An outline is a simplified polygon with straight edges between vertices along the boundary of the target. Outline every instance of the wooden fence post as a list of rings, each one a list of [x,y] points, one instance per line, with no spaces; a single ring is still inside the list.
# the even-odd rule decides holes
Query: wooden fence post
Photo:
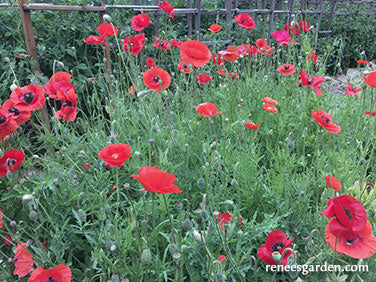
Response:
[[[111,60],[109,46],[105,45],[105,56],[106,60],[105,65],[106,65],[106,69],[111,76],[112,73]],[[99,14],[100,20],[100,24],[102,24],[105,22],[103,16],[105,15],[105,11],[100,11]],[[107,2],[107,0],[101,0],[101,5],[104,9]],[[106,37],[105,42],[108,43],[108,39]]]
[[[160,23],[159,20],[159,16],[154,13],[154,32],[156,36],[159,36],[159,27]],[[154,5],[156,5],[160,2],[158,0],[154,0]]]
[[[201,0],[196,0],[195,3],[195,7],[197,10],[197,12],[195,16],[195,38],[196,40],[200,40],[200,34],[201,16]]]
[[[191,36],[192,34],[192,15],[190,14],[187,15],[188,32],[188,36]],[[187,4],[188,8],[192,8],[192,0],[188,0],[188,3]]]

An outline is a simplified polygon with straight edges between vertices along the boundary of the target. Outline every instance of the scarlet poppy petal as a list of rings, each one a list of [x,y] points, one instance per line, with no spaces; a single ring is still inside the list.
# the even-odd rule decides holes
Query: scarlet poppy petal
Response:
[[[339,191],[342,187],[342,185],[340,181],[336,178],[333,176],[327,176],[325,177],[326,181],[326,185],[331,188],[335,190],[335,191]]]

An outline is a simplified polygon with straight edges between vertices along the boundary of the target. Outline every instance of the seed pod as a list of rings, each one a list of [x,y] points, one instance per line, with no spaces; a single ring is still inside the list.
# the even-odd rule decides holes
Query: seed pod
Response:
[[[148,248],[146,249],[144,249],[141,255],[141,263],[146,264],[150,264],[152,261],[152,254],[150,249]]]
[[[193,224],[190,219],[186,218],[183,222],[182,224],[182,228],[184,231],[188,231],[192,229],[193,225]]]
[[[36,212],[32,210],[29,214],[29,219],[33,221],[34,221],[38,220],[38,216],[37,212]]]
[[[205,188],[205,180],[203,178],[199,178],[197,182],[197,184],[198,188],[203,189]]]

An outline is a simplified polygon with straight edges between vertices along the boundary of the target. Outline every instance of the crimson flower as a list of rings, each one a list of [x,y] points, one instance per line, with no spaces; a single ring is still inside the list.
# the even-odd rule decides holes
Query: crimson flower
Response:
[[[197,78],[199,82],[199,83],[204,85],[208,83],[212,78],[212,77],[207,74],[203,73],[203,74],[197,76]]]
[[[144,64],[149,68],[153,68],[157,66],[156,63],[153,58],[149,57],[148,57],[145,62]]]
[[[288,32],[291,35],[298,36],[300,33],[299,29],[295,26],[290,24],[291,23],[286,23],[284,27],[284,30]]]
[[[22,242],[20,243],[22,244],[18,243],[17,245],[15,257],[13,258],[13,262],[15,266],[15,270],[14,270],[13,274],[22,277],[26,276],[29,273],[33,266],[33,255],[32,255],[25,249],[27,248],[26,243]]]
[[[63,282],[71,282],[72,276],[71,270],[70,270],[69,266],[61,264],[60,264],[54,268],[50,269],[44,269],[43,267],[39,267],[34,270],[31,274],[28,280],[28,282],[46,282],[50,281]]]
[[[212,33],[214,34],[218,32],[222,29],[222,26],[217,24],[212,24],[208,30]]]
[[[269,112],[274,113],[278,112],[277,108],[272,105],[268,104],[269,103],[264,103],[262,106],[263,109]]]
[[[332,116],[329,114],[325,112],[320,109],[318,109],[317,112],[311,111],[311,114],[313,118],[318,124],[326,129],[329,133],[338,134],[341,130],[341,128],[336,124],[332,123]]]
[[[226,75],[227,71],[224,69],[220,69],[216,72],[223,76]]]
[[[307,57],[308,62],[309,61],[316,62],[318,61],[318,57],[315,53],[315,51],[311,50]]]
[[[326,181],[326,185],[330,188],[334,189],[335,191],[339,191],[342,187],[342,185],[340,181],[333,176],[327,176],[325,177]]]
[[[224,259],[225,261],[226,257],[225,255],[219,255],[217,259],[218,262],[222,263],[223,261]]]
[[[256,24],[252,17],[250,15],[243,13],[242,13],[238,15],[233,19],[238,23],[238,25],[249,30],[251,30],[255,28]]]
[[[357,93],[358,92],[362,90],[362,88],[353,88],[351,83],[349,83],[349,85],[344,88],[346,88],[345,95],[351,95],[349,96],[353,95],[357,98],[358,98]]]
[[[2,228],[3,224],[2,220],[3,216],[3,213],[1,209],[0,210],[0,228]]]
[[[238,53],[240,55],[247,56],[251,53],[250,46],[249,44],[243,44],[239,45],[236,49],[236,53]]]
[[[49,81],[44,85],[44,89],[50,98],[56,98],[57,96],[57,90],[61,90],[67,92],[72,88],[75,92],[75,88],[73,85],[69,80],[71,79],[71,75],[69,73],[61,71],[62,72],[57,72],[52,75]]]
[[[239,77],[239,73],[228,73],[227,75],[232,78],[234,78]]]
[[[222,230],[224,230],[225,229],[224,224],[230,225],[230,220],[234,217],[230,216],[232,215],[228,213],[223,213],[219,214],[217,219],[218,223],[219,224],[220,224]]]
[[[138,85],[134,84],[132,85],[131,85],[128,92],[129,92],[129,96],[130,95],[137,93],[137,89],[138,91],[137,86]]]
[[[192,40],[188,40],[183,43],[180,49],[180,53],[181,59],[186,65],[190,64],[195,67],[201,67],[205,65],[210,61],[212,54],[208,47],[202,42],[200,41]]]
[[[133,16],[131,20],[131,24],[132,28],[136,31],[141,31],[152,23],[148,14],[141,13],[143,14],[140,14]]]
[[[14,149],[7,151],[0,159],[0,177],[2,177],[6,176],[8,171],[13,172],[18,169],[24,159],[25,156],[22,150],[12,150]]]
[[[225,62],[222,60],[222,56],[218,54],[214,54],[212,58],[212,62],[216,65],[219,66],[223,64]]]
[[[278,68],[278,72],[286,76],[288,76],[294,73],[295,73],[296,69],[295,71],[295,66],[291,64],[283,64],[285,65],[280,65]]]
[[[183,43],[183,42],[182,40],[178,41],[177,42],[174,38],[170,43],[171,43],[171,46],[175,48],[180,49]]]
[[[98,157],[105,161],[105,166],[110,167],[119,167],[123,166],[125,161],[129,159],[132,155],[130,152],[132,148],[131,147],[130,145],[126,144],[122,144],[116,143],[118,144],[112,144],[108,145],[101,149],[98,155]]]
[[[91,162],[87,163],[86,163],[82,165],[84,169],[85,170],[89,169],[91,164]]]
[[[364,60],[357,60],[357,64],[368,64],[369,62],[370,61]]]
[[[186,74],[190,73],[193,69],[191,65],[187,66],[183,61],[180,61],[178,65],[178,69],[181,73],[182,71]]]
[[[369,75],[363,77],[365,82],[372,88],[376,88],[376,71],[369,73]]]
[[[63,101],[62,105],[60,110],[56,112],[55,117],[57,119],[61,119],[59,118],[63,117],[63,121],[64,123],[66,119],[69,121],[74,121],[77,115],[77,95],[74,91],[73,89],[72,89],[67,92],[66,92],[59,90],[57,92],[57,96],[56,100]]]
[[[13,118],[14,116],[14,114],[7,111],[0,106],[0,140],[4,140],[2,139],[7,136],[16,130],[19,126],[15,119]]]
[[[258,129],[260,125],[252,123],[253,122],[244,122],[244,123],[246,127],[251,129],[256,130]]]
[[[129,51],[131,54],[136,55],[140,53],[145,44],[145,37],[144,33],[143,33],[132,36],[131,36],[124,38],[122,45],[125,51]]]
[[[289,33],[284,30],[277,30],[272,33],[272,35],[277,42],[279,42],[279,46],[293,45],[294,44],[291,37],[290,37]]]
[[[156,39],[154,41],[153,47],[155,47],[161,49],[168,50],[170,48],[169,41],[170,40],[163,40],[158,37],[156,37]]]
[[[201,115],[201,117],[210,117],[215,115],[219,115],[223,113],[222,112],[218,112],[217,109],[216,105],[212,103],[207,102],[205,103],[200,104],[196,107],[197,113]]]
[[[173,9],[176,7],[170,5],[167,1],[163,1],[162,4],[163,5],[159,4],[158,3],[158,7],[159,7],[164,11],[169,14],[170,18],[174,18],[175,13],[174,13]]]
[[[6,113],[5,115],[8,114],[8,116],[16,122],[18,126],[24,123],[29,120],[31,116],[31,112],[30,111],[22,110],[18,110],[15,106],[15,104],[13,100],[9,99],[3,103],[2,108]],[[0,124],[0,137],[1,135],[1,123]],[[1,122],[1,118],[0,121]]]
[[[166,194],[167,193],[181,193],[182,191],[177,186],[173,184],[176,180],[176,178],[173,174],[165,172],[155,167],[145,166],[147,167],[142,167],[139,171],[138,175],[132,174],[131,177],[135,178],[139,181],[146,191],[156,193]]]
[[[110,23],[104,23],[102,24],[96,28],[100,35],[105,37],[110,36],[114,36],[118,34],[118,30],[116,26],[115,26]]]
[[[272,105],[278,105],[278,102],[269,97],[265,97],[261,100],[264,102]]]
[[[297,76],[303,81],[301,82],[294,83],[301,85],[313,88],[315,93],[318,95],[322,95],[322,92],[320,84],[326,80],[324,77],[320,76],[315,76],[311,78],[308,75],[306,71],[302,70],[301,69],[300,75]]]
[[[228,62],[233,62],[237,60],[240,54],[237,52],[236,51],[236,46],[227,46],[229,47],[225,50],[219,51],[218,53],[223,56],[223,59]]]
[[[260,51],[256,46],[250,45],[249,46],[250,54],[254,57],[258,56],[257,55]]]
[[[83,41],[87,44],[102,44],[106,46],[110,45],[109,44],[104,42],[104,41],[106,37],[104,36],[98,36],[100,37],[91,35]]]
[[[375,117],[376,115],[376,111],[366,111],[365,114],[368,115],[372,115],[370,116]]]
[[[288,239],[285,233],[279,230],[274,230],[268,234],[265,240],[265,244],[264,244],[257,250],[257,254],[260,259],[265,263],[269,265],[277,265],[277,262],[273,259],[272,252],[278,252],[282,255],[283,251],[287,248],[291,248],[294,238]],[[285,266],[288,264],[288,257],[293,253],[290,251],[286,251],[284,255],[281,260],[281,264]]]
[[[33,111],[42,108],[45,102],[45,96],[44,94],[45,92],[42,86],[31,84],[20,88],[17,88],[13,90],[10,97],[13,101],[15,106],[18,110]]]
[[[311,29],[309,24],[305,21],[299,21],[299,23],[298,23],[301,30],[305,32],[310,31]]]
[[[261,38],[256,41],[256,47],[260,49],[258,50],[261,51],[263,55],[268,56],[274,53],[274,50],[270,47],[265,39]]]
[[[148,70],[144,72],[143,80],[146,86],[151,89],[156,91],[159,92],[163,89],[167,89],[170,86],[171,80],[170,74],[166,71],[160,68],[153,68]]]

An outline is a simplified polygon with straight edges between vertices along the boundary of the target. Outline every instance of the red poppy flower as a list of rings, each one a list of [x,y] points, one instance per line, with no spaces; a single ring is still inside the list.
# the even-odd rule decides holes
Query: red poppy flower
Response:
[[[329,224],[327,226],[325,230],[325,237],[326,243],[330,246],[332,250],[340,254],[344,254],[357,259],[365,259],[370,257],[374,255],[376,251],[376,237],[372,235],[372,225],[367,221],[366,225],[361,231],[356,234],[356,237],[352,238],[340,237],[335,236],[331,231]]]
[[[153,58],[149,57],[150,58],[147,58],[144,64],[149,68],[153,68],[157,66],[156,63]]]
[[[261,51],[263,55],[269,56],[270,55],[275,51],[270,47],[265,39],[258,39],[256,42],[257,49],[258,47],[260,52]]]
[[[45,101],[44,90],[42,86],[31,84],[30,85],[19,88],[14,89],[11,94],[10,98],[12,99],[14,103],[16,108],[20,110],[32,111],[40,109],[44,105]]]
[[[102,44],[106,46],[110,45],[109,44],[104,42],[104,41],[106,37],[104,36],[98,36],[100,37],[91,35],[83,41],[87,44]]]
[[[367,220],[367,215],[365,209],[361,203],[356,199],[348,195],[343,195],[338,197],[330,199],[325,210],[320,214],[333,219],[329,221],[330,232],[339,237],[345,237],[351,239],[355,238],[357,233],[361,231],[365,227]]]
[[[132,36],[131,36],[124,38],[122,45],[125,51],[129,51],[131,54],[136,55],[140,53],[145,44],[145,37],[143,33]]]
[[[91,164],[91,162],[87,163],[86,163],[82,165],[84,169],[85,170],[89,169]]]
[[[139,175],[132,174],[131,177],[135,178],[139,181],[146,191],[151,192],[164,194],[169,193],[181,193],[182,191],[177,186],[173,184],[176,180],[176,178],[173,174],[165,172],[159,169],[160,168],[145,166],[147,167],[142,167],[139,171]]]
[[[286,76],[288,76],[294,73],[295,73],[296,69],[295,71],[295,66],[291,64],[283,64],[285,65],[280,65],[278,68],[278,72]]]
[[[325,177],[326,181],[326,185],[331,188],[335,190],[335,191],[339,191],[342,187],[342,185],[340,181],[333,176],[327,176]]]
[[[204,85],[208,83],[212,78],[212,77],[204,73],[202,74],[197,76],[197,78],[199,82],[199,83]]]
[[[257,250],[258,257],[265,263],[271,265],[277,265],[277,262],[273,259],[272,252],[278,252],[282,255],[283,251],[287,248],[291,248],[294,238],[288,239],[285,233],[279,230],[272,230],[267,237],[264,244]],[[281,260],[281,264],[285,266],[288,264],[288,257],[293,253],[290,251],[286,251],[284,256]]]
[[[220,69],[216,72],[219,73],[221,75],[226,75],[227,71],[224,69]]]
[[[74,121],[77,115],[77,94],[73,91],[75,90],[71,89],[67,93],[63,91],[58,90],[56,100],[63,101],[62,105],[60,110],[56,112],[55,117],[57,119],[61,119],[59,118],[63,117],[63,121],[64,123],[66,119],[69,121]]]
[[[299,21],[299,23],[298,23],[301,30],[305,32],[310,31],[311,29],[309,24],[305,21]]]
[[[5,245],[12,246],[12,243],[13,241],[10,236],[6,233],[5,233],[5,237],[4,241],[3,241]],[[8,232],[7,231],[5,228],[4,231],[4,232]]]
[[[357,98],[358,98],[357,93],[358,92],[362,90],[362,88],[353,88],[351,83],[349,83],[349,85],[344,88],[346,88],[345,95],[351,95],[349,96],[353,95]]]
[[[370,116],[375,117],[376,115],[376,111],[371,111],[373,112],[369,111],[366,111],[365,114],[368,115],[372,115]]]
[[[225,50],[219,51],[218,53],[223,56],[223,59],[228,62],[233,62],[237,60],[239,56],[239,53],[236,52],[236,46],[227,46],[229,47]]]
[[[222,230],[224,230],[225,229],[224,224],[230,225],[230,220],[234,217],[230,216],[232,215],[228,213],[223,213],[219,214],[217,219],[218,223],[219,224],[220,224]]]
[[[161,49],[168,50],[170,48],[169,41],[170,40],[162,40],[158,37],[156,37],[156,39],[154,41],[153,47],[155,47]]]
[[[180,52],[180,56],[183,62],[187,65],[191,64],[192,66],[197,67],[201,67],[205,65],[210,61],[212,53],[209,49],[203,42],[194,40],[189,40],[185,42],[181,45]]]
[[[244,123],[246,127],[251,129],[256,130],[258,129],[260,125],[252,123],[253,122],[244,122]]]
[[[234,19],[238,24],[238,25],[249,30],[251,30],[255,28],[256,24],[252,17],[250,15],[244,13],[237,15]]]
[[[325,112],[320,109],[319,108],[317,112],[311,111],[311,114],[313,118],[318,124],[326,129],[329,133],[338,134],[341,130],[341,128],[336,124],[332,123],[332,116]]]
[[[187,66],[183,61],[180,61],[178,65],[178,69],[181,73],[182,71],[186,74],[190,73],[193,69],[191,65]]]
[[[222,112],[218,112],[217,109],[216,105],[212,103],[207,102],[205,103],[200,104],[196,107],[197,113],[201,115],[201,117],[210,117],[215,115],[219,115],[223,113]]]
[[[0,210],[0,228],[2,228],[3,224],[2,220],[3,216],[3,213],[1,209]]]
[[[363,77],[365,82],[372,88],[376,88],[376,71],[369,73],[369,75]]]
[[[137,89],[138,91],[137,86],[136,84],[133,85],[131,85],[129,89],[129,95],[131,95],[137,93]]]
[[[126,144],[120,144],[116,143],[118,144],[112,144],[108,145],[101,149],[98,155],[98,157],[105,161],[105,166],[110,167],[119,167],[123,166],[125,161],[129,159],[132,155],[130,152],[132,148],[131,147],[130,145]]]
[[[118,34],[118,30],[116,26],[115,26],[110,23],[104,23],[102,24],[96,28],[100,35],[101,35],[105,37],[110,36],[114,36]]]
[[[6,100],[2,106],[3,111],[5,111],[8,116],[14,120],[17,124],[18,126],[24,123],[29,120],[31,116],[31,112],[29,111],[21,110],[17,110],[19,109],[15,108],[15,104],[13,100],[9,99],[7,100]],[[1,124],[0,127],[1,128]]]
[[[174,41],[176,40],[174,39],[170,42],[171,44],[171,46],[175,48],[180,49],[183,43],[183,42],[182,40],[178,41]]]
[[[279,42],[279,46],[285,45],[284,46],[288,45],[292,45],[294,44],[291,37],[290,37],[289,33],[284,30],[277,30],[272,33],[272,35],[277,42]]]
[[[265,97],[261,100],[264,102],[272,105],[278,105],[278,102],[269,97]]]
[[[158,3],[158,7],[159,7],[164,11],[169,14],[170,18],[174,18],[175,13],[174,13],[173,9],[176,7],[170,5],[167,1],[163,1],[162,4],[163,5],[159,4]]]
[[[61,71],[62,72],[57,72],[51,76],[50,81],[44,85],[44,89],[50,98],[56,98],[57,96],[56,97],[57,90],[61,90],[67,92],[72,88],[75,92],[75,88],[73,85],[69,80],[71,79],[71,75],[69,73]]]
[[[28,280],[28,282],[56,281],[59,282],[71,282],[72,276],[71,270],[70,270],[69,266],[61,264],[60,264],[54,268],[50,269],[44,269],[43,267],[39,267],[34,270],[31,274]]]
[[[170,86],[171,80],[170,74],[166,71],[160,68],[153,68],[148,70],[144,72],[143,80],[144,82],[147,87],[156,91],[159,92],[163,89],[167,89]]]
[[[249,46],[250,54],[254,57],[258,56],[257,55],[260,51],[256,46],[250,45]]]
[[[262,106],[263,109],[269,112],[274,113],[278,112],[277,108],[272,105],[268,104],[269,103],[264,103]]]
[[[212,58],[212,62],[216,65],[219,66],[223,64],[225,62],[223,61],[222,60],[222,56],[218,54],[214,54]]]
[[[322,95],[322,92],[320,84],[326,80],[324,77],[319,76],[315,76],[311,78],[308,75],[306,71],[302,70],[301,69],[300,75],[297,76],[303,81],[301,82],[294,83],[301,85],[313,88],[315,93],[318,95]]]
[[[22,242],[17,244],[16,254],[13,260],[15,267],[13,274],[18,276],[23,277],[29,273],[33,266],[33,256],[25,249],[27,248],[26,243]]]
[[[298,36],[300,33],[299,29],[295,26],[290,24],[291,23],[286,23],[284,27],[284,30],[288,32],[291,35]]]
[[[136,31],[141,31],[152,23],[148,14],[142,14],[144,13],[133,16],[131,20],[131,24],[132,28]]]
[[[240,77],[239,76],[239,74],[237,73],[228,73],[227,75],[232,78]]]
[[[315,53],[315,51],[311,50],[307,57],[308,62],[309,61],[316,62],[318,61],[318,57]]]
[[[14,118],[14,114],[7,111],[0,106],[0,140],[3,140],[3,138],[9,135],[16,130],[19,126]]]
[[[214,34],[218,32],[222,29],[222,26],[217,24],[212,24],[208,30],[212,33]]]
[[[18,169],[24,159],[25,156],[22,150],[8,150],[0,159],[0,177],[2,177],[6,176],[8,171],[13,172]]]
[[[239,45],[236,49],[236,53],[238,53],[240,55],[247,56],[249,55],[251,51],[250,50],[250,45],[248,44],[243,44]]]
[[[364,60],[357,60],[357,64],[368,64],[369,62],[370,61]]]
[[[217,259],[218,262],[222,263],[223,261],[224,259],[225,261],[226,257],[225,255],[219,255]]]

